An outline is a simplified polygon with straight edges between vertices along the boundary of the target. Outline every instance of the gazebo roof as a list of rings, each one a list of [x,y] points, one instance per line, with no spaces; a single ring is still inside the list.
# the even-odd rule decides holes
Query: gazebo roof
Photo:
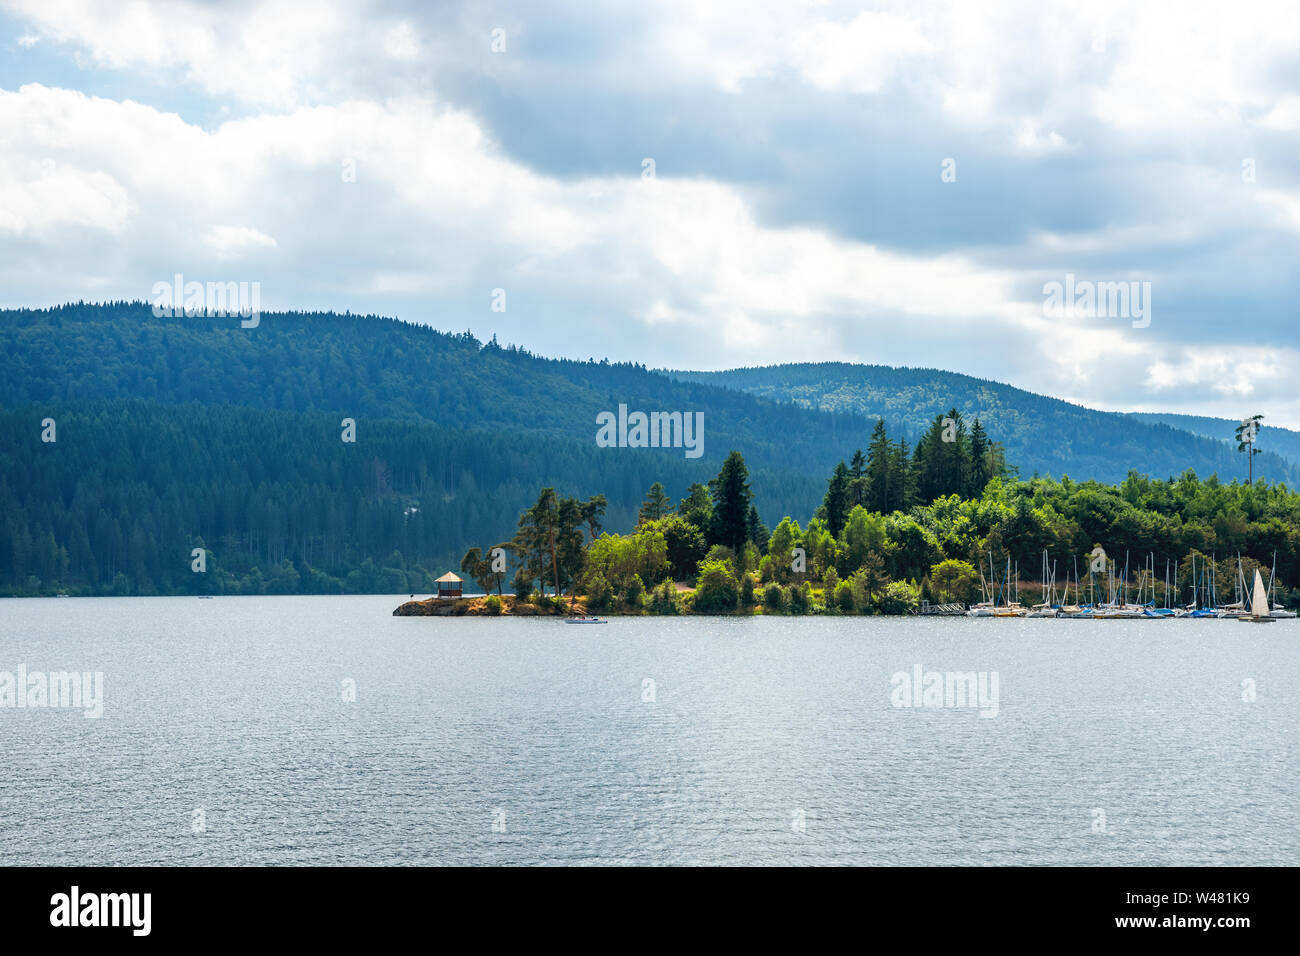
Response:
[[[436,578],[436,583],[461,583],[463,579],[451,572],[447,572],[447,573],[437,579]]]

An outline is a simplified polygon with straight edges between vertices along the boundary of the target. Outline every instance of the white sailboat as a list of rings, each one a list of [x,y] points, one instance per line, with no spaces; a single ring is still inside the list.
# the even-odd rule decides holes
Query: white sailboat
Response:
[[[995,601],[993,592],[992,577],[993,572],[992,563],[992,555],[990,551],[990,577],[986,580],[981,567],[980,576],[980,585],[982,601],[971,606],[965,614],[969,617],[991,617]]]
[[[1238,555],[1237,579],[1234,586],[1237,598],[1233,603],[1222,606],[1219,610],[1217,616],[1226,619],[1234,619],[1248,616],[1253,612],[1247,607],[1248,601],[1244,572],[1241,565],[1240,555]]]
[[[1045,548],[1043,553],[1041,577],[1042,585],[1042,602],[1036,605],[1027,613],[1026,617],[1047,617],[1054,618],[1059,615],[1059,610],[1055,605],[1055,565],[1053,561],[1052,570],[1050,576],[1048,570],[1048,554]]]
[[[1297,617],[1296,611],[1287,610],[1278,606],[1276,598],[1276,551],[1273,558],[1273,566],[1270,575],[1269,589],[1268,590],[1271,609],[1270,615],[1276,619],[1293,619]]]
[[[1268,623],[1277,620],[1270,615],[1267,592],[1264,587],[1262,576],[1256,567],[1250,613],[1236,618],[1241,621],[1259,623]]]

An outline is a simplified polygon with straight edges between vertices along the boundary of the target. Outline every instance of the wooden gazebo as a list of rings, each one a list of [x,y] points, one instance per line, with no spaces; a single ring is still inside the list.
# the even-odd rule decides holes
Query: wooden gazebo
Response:
[[[452,572],[448,572],[436,580],[438,590],[436,595],[440,599],[454,599],[462,597],[462,579]]]

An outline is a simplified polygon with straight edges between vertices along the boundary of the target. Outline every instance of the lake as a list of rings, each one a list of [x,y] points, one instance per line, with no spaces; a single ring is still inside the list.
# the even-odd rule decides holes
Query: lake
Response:
[[[0,599],[0,673],[102,672],[102,717],[86,718],[85,707],[0,707],[0,864],[1080,864],[1231,865],[1300,863],[1300,789],[1295,752],[1300,724],[1300,621],[1245,627],[1232,621],[1092,621],[937,618],[615,618],[605,625],[574,626],[555,619],[393,618],[399,596]],[[997,707],[894,706],[919,667],[921,673],[983,674]]]

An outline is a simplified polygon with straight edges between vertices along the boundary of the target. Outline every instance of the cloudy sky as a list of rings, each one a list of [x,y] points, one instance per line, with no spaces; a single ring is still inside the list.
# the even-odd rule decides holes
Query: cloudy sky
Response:
[[[1288,3],[1166,3],[699,3],[357,3],[167,4],[0,0],[0,306],[148,297],[154,283],[171,278],[260,281],[263,307],[370,311],[518,343],[543,354],[639,361],[655,367],[719,368],[790,361],[838,360],[947,368],[1106,408],[1187,411],[1300,425],[1300,266],[1300,20]],[[1045,283],[1150,281],[1149,324],[1111,316],[1045,314]],[[493,289],[505,289],[505,312],[493,311]]]

